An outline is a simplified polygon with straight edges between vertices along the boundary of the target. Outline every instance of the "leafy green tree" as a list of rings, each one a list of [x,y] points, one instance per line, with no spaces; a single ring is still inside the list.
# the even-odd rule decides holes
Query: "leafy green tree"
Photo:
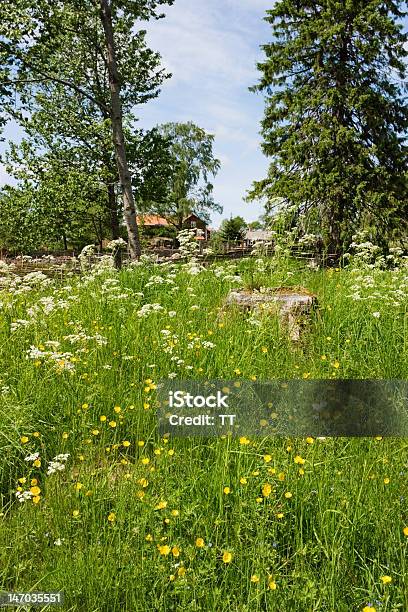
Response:
[[[220,161],[214,157],[213,146],[215,137],[191,122],[187,123],[169,123],[159,126],[159,133],[170,141],[170,153],[173,159],[173,170],[169,188],[170,194],[165,202],[154,207],[157,213],[173,219],[176,226],[181,230],[184,217],[189,214],[194,213],[209,222],[211,211],[222,213],[222,207],[213,200],[213,186],[211,178],[216,176],[220,167]]]
[[[266,198],[267,206],[277,204],[275,198],[282,198],[286,205],[297,207],[299,213],[313,213],[322,227],[327,248],[338,252],[349,243],[353,232],[368,223],[376,226],[377,235],[384,235],[407,223],[407,152],[406,133],[408,114],[403,83],[406,76],[406,37],[400,24],[403,2],[390,0],[278,0],[265,18],[272,28],[273,41],[263,46],[266,57],[258,66],[261,73],[260,83],[252,89],[266,94],[266,109],[262,124],[263,150],[271,159],[268,175],[263,181],[255,182],[249,198]]]
[[[145,30],[137,31],[137,23],[162,16],[156,11],[160,5],[173,4],[172,0],[47,0],[15,0],[14,3],[0,3],[0,48],[1,70],[5,77],[0,90],[5,111],[10,111],[12,105],[6,101],[18,94],[19,103],[26,110],[39,91],[44,91],[44,84],[59,87],[64,103],[71,97],[72,104],[60,108],[72,122],[81,122],[81,116],[70,113],[70,108],[77,107],[78,100],[99,123],[105,136],[107,126],[110,131],[110,151],[113,147],[123,202],[123,209],[131,256],[138,257],[140,253],[134,198],[125,142],[125,129],[126,117],[134,106],[157,96],[160,85],[167,76],[159,67],[160,57],[145,46]],[[104,137],[97,142],[99,147],[104,147]]]
[[[253,230],[259,230],[264,229],[264,225],[260,220],[256,220],[252,222],[249,222],[247,225],[248,229]]]
[[[71,108],[68,101],[66,105],[60,105],[61,96],[54,97],[52,87],[49,96],[40,95],[30,104],[31,116],[22,122],[26,136],[19,145],[11,144],[6,158],[8,172],[28,188],[33,187],[36,194],[49,194],[52,199],[51,205],[41,204],[41,211],[48,216],[44,221],[50,229],[55,226],[57,233],[62,219],[69,219],[67,234],[59,232],[60,238],[73,244],[72,230],[78,223],[91,221],[94,231],[93,239],[100,243],[110,234],[114,240],[122,235],[120,198],[118,192],[118,176],[108,126],[95,120],[81,107],[73,107],[73,121],[66,114],[67,108]],[[127,129],[127,149],[129,164],[132,171],[132,184],[139,209],[143,209],[148,200],[165,200],[172,166],[168,141],[161,136],[156,129],[145,132],[141,130]],[[3,215],[0,210],[0,222]],[[104,146],[99,146],[103,140]]]
[[[233,217],[232,216],[228,219],[224,219],[221,224],[219,232],[223,240],[226,241],[242,240],[245,234],[247,228],[247,224],[243,218],[239,216]]]

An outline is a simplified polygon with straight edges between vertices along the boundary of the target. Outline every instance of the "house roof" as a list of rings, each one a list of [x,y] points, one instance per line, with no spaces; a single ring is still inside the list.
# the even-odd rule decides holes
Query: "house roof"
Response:
[[[195,219],[200,221],[204,223],[206,222],[197,215],[193,213],[189,214],[191,215],[186,216],[183,220],[183,222],[184,222],[190,219]]]
[[[171,225],[171,223],[165,218],[159,215],[153,214],[141,214],[136,217],[138,224],[146,226],[155,227],[162,227]],[[183,223],[189,220],[195,220],[200,221],[206,225],[206,222],[198,216],[193,213],[183,218]]]
[[[137,223],[142,225],[149,226],[168,226],[169,222],[165,218],[158,215],[152,214],[147,214],[143,215],[137,215]]]
[[[245,235],[244,238],[246,240],[251,240],[255,241],[260,240],[266,241],[271,240],[272,236],[272,233],[266,230],[248,230]]]

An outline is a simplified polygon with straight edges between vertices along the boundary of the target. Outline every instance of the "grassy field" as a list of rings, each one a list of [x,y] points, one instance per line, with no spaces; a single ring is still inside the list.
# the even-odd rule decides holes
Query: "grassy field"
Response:
[[[0,517],[0,588],[11,591],[65,591],[65,610],[86,612],[162,610],[311,612],[408,611],[408,443],[406,439],[160,438],[157,433],[155,396],[157,381],[170,378],[267,380],[273,378],[408,378],[407,323],[408,270],[386,271],[362,269],[311,270],[271,259],[253,258],[203,269],[195,263],[159,265],[147,262],[118,272],[106,269],[55,282],[36,274],[20,279],[5,274],[0,292],[0,467],[2,506]],[[277,286],[303,286],[317,294],[319,307],[295,347],[275,317],[219,311],[231,287]]]

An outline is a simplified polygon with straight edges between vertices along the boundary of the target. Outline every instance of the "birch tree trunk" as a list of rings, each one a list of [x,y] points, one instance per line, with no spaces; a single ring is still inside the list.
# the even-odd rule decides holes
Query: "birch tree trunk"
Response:
[[[110,0],[100,0],[100,15],[104,31],[107,51],[107,60],[109,75],[109,80],[111,99],[111,114],[112,132],[116,158],[123,197],[124,216],[128,237],[128,243],[131,259],[138,259],[141,254],[139,235],[136,217],[135,204],[132,190],[131,177],[127,161],[123,130],[122,109],[120,95],[120,79],[117,64],[112,23],[112,18]]]

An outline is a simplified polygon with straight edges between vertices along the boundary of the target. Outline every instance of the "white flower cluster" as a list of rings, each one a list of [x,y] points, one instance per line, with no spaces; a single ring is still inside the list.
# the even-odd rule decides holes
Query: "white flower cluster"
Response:
[[[242,283],[242,278],[237,272],[237,268],[235,264],[227,264],[223,265],[215,265],[209,269],[214,275],[217,278],[221,280],[226,282],[230,282],[240,284]]]
[[[174,286],[174,279],[176,275],[174,274],[170,274],[166,276],[155,275],[151,276],[148,281],[145,285],[145,287],[149,287],[157,285],[164,285],[166,284]]]
[[[205,267],[199,264],[197,260],[193,259],[191,259],[191,260],[181,266],[181,269],[186,273],[191,276],[196,276],[205,270]]]
[[[306,233],[300,238],[299,239],[297,244],[300,246],[315,247],[317,244],[319,240],[319,236],[315,234],[311,233]]]
[[[389,247],[389,255],[385,255],[380,246],[373,244],[367,231],[361,231],[352,236],[353,241],[350,246],[350,251],[344,255],[345,260],[349,261],[349,267],[356,269],[366,269],[370,270],[377,269],[391,269],[396,270],[408,267],[408,257],[404,256],[404,252],[402,248],[398,247]]]
[[[191,350],[198,350],[201,348],[211,349],[215,348],[216,345],[212,342],[203,339],[198,336],[196,336],[192,341],[187,344],[187,348]]]
[[[32,345],[27,351],[27,359],[43,360],[47,362],[52,364],[59,372],[64,370],[72,372],[75,370],[75,366],[71,360],[74,354],[67,352],[43,351]]]
[[[125,240],[120,237],[120,238],[110,241],[107,246],[107,249],[114,251],[118,249],[125,249],[127,248],[127,244]]]
[[[134,294],[131,290],[127,289],[124,291],[118,278],[114,277],[110,277],[105,279],[101,287],[100,292],[103,297],[110,303],[119,302],[123,302],[131,298],[136,295],[143,298],[143,294]]]
[[[25,461],[28,462],[33,462],[38,460],[40,456],[41,455],[37,452],[35,453],[33,453],[24,458]]]
[[[396,270],[386,276],[382,270],[352,269],[351,274],[350,293],[345,296],[355,301],[368,301],[386,305],[390,307],[398,307],[406,302],[408,291],[408,274],[401,270]]]
[[[64,336],[63,335],[63,339],[69,342],[70,344],[85,343],[89,341],[95,341],[98,346],[103,346],[107,344],[107,338],[99,334],[98,333],[92,336],[88,335],[81,330],[77,333]]]
[[[16,331],[21,328],[25,328],[29,326],[32,322],[27,320],[21,319],[17,319],[17,320],[11,323],[10,328],[12,332]]]
[[[24,491],[17,491],[16,490],[15,495],[17,499],[20,503],[25,503],[23,502],[27,501],[33,497],[33,494],[28,490]]]
[[[92,267],[92,258],[96,252],[96,247],[93,243],[85,246],[82,250],[78,257],[82,271],[87,270]]]
[[[67,454],[60,454],[53,458],[48,464],[47,472],[46,473],[48,476],[53,474],[59,471],[63,471],[64,470],[66,466],[66,462],[70,456],[67,452]]]
[[[156,303],[151,303],[153,304],[147,304],[143,305],[141,309],[137,311],[136,315],[140,318],[145,318],[151,314],[164,311],[164,309],[160,304]]]
[[[140,260],[135,260],[128,263],[127,266],[131,268],[134,267],[138,268],[139,267],[146,267],[154,264],[158,262],[157,261],[158,256],[154,255],[142,254],[139,259]]]
[[[20,295],[25,294],[31,291],[47,288],[54,283],[50,278],[40,271],[35,272],[31,272],[21,277],[17,275],[12,275],[0,278],[0,287],[8,290],[11,295]]]
[[[251,254],[253,256],[259,257],[262,256],[266,256],[268,252],[272,249],[273,245],[273,243],[269,241],[263,240],[259,240],[254,243],[252,247]]]
[[[198,242],[197,237],[201,237],[203,233],[202,230],[198,230],[190,229],[185,229],[180,231],[177,235],[177,239],[179,243],[179,252],[180,256],[185,258],[190,259],[196,256],[199,252],[200,247]]]

